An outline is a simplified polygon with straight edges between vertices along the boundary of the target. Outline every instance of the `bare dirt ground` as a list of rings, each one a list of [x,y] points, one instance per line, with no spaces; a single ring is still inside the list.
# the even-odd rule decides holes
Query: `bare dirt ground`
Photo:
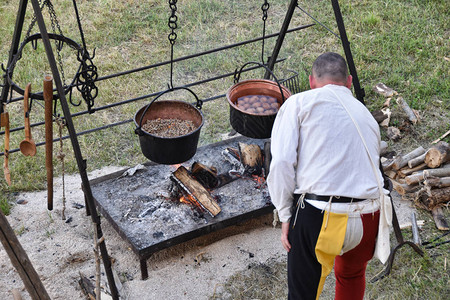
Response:
[[[119,236],[106,219],[102,219],[102,227],[108,252],[112,259],[114,271],[118,278],[117,283],[122,299],[208,299],[220,292],[227,279],[234,274],[245,271],[251,264],[285,260],[286,254],[279,241],[280,227],[273,227],[271,215],[266,215],[157,252],[147,262],[150,277],[146,280],[141,280],[138,257],[132,252],[130,246]],[[17,194],[18,204],[14,206],[11,213],[7,218],[43,283],[51,299],[86,299],[78,282],[81,274],[91,279],[95,277],[95,264],[93,248],[93,227],[84,207],[80,209],[79,204],[84,205],[84,197],[81,187],[81,179],[78,174],[65,177],[66,206],[65,211],[66,220],[62,220],[62,178],[55,179],[54,211],[47,211],[47,191],[42,191]],[[30,299],[19,275],[11,263],[5,250],[0,246],[0,299],[12,299],[11,289],[15,288],[20,291],[23,299]],[[408,221],[413,209],[409,204],[394,197],[397,208],[401,205],[402,209],[397,209],[400,224]],[[123,169],[116,167],[107,167],[88,174],[90,180]],[[106,275],[102,274],[102,286],[106,286]],[[328,280],[327,285],[333,285],[332,280]]]

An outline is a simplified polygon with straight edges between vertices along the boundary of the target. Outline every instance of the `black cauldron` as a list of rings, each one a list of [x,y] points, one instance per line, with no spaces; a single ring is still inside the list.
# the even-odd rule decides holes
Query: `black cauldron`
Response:
[[[141,108],[135,115],[134,120],[136,127],[135,133],[139,135],[139,139],[142,152],[144,156],[154,162],[162,164],[176,164],[184,162],[188,160],[194,156],[196,152],[201,128],[204,124],[203,117],[201,110],[202,103],[193,92],[188,89],[180,86],[161,93],[149,104]],[[142,129],[142,125],[148,121],[156,119],[167,119],[188,120],[194,122],[195,130],[187,134],[175,137],[162,137],[154,135]],[[191,92],[196,97],[197,103],[197,107],[182,101],[174,100],[163,100],[155,102],[161,95],[168,92],[176,89],[185,89]]]
[[[263,139],[271,137],[271,132],[277,112],[266,114],[250,113],[244,110],[237,105],[237,101],[241,97],[252,95],[256,95],[267,96],[276,98],[280,107],[284,102],[285,100],[291,96],[291,92],[284,86],[272,80],[260,79],[252,79],[239,82],[233,85],[228,91],[226,95],[230,108],[230,123],[234,130],[247,137]]]

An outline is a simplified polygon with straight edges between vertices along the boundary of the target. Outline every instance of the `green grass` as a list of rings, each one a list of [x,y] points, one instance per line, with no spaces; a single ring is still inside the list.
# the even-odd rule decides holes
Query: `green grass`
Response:
[[[370,110],[380,109],[385,99],[371,89],[380,81],[395,89],[421,115],[421,121],[398,142],[388,142],[393,150],[406,152],[421,145],[426,147],[450,128],[449,53],[450,6],[446,0],[394,0],[390,1],[372,0],[341,0],[340,4],[360,82],[366,93],[365,102]],[[89,52],[97,54],[94,60],[100,77],[170,59],[167,21],[170,13],[167,1],[113,0],[77,1]],[[184,0],[177,3],[178,26],[174,54],[176,58],[261,36],[262,31],[262,1],[238,0],[222,1]],[[448,271],[442,270],[444,255],[422,259],[405,249],[398,255],[405,267],[398,270],[383,283],[369,286],[370,299],[376,299],[379,292],[388,299],[392,289],[404,294],[406,299],[419,299],[427,293],[442,291],[442,285],[448,282]],[[135,134],[133,123],[77,137],[89,171],[109,165],[129,166],[145,161]],[[281,76],[291,69],[299,72],[303,87],[307,88],[307,71],[318,55],[326,51],[344,52],[340,41],[320,25],[287,35],[279,56],[287,60],[275,68],[275,74]],[[174,64],[173,82],[176,87],[232,71],[249,61],[261,61],[261,42],[227,50]],[[169,65],[98,82],[99,94],[95,101],[96,107],[164,90],[169,82]],[[44,147],[39,147],[37,157],[23,157],[19,152],[11,154],[9,165],[13,184],[10,188],[0,176],[0,209],[7,215],[15,201],[13,193],[46,188]],[[200,145],[216,142],[231,129],[226,98],[222,98],[204,104],[202,109],[205,119],[200,138]],[[13,79],[22,87],[31,82],[34,91],[41,91],[44,72],[49,70],[41,43],[36,51],[32,51],[29,44],[14,71]],[[77,132],[132,118],[137,110],[151,100],[145,100],[74,118],[74,125]],[[18,6],[18,1],[5,0],[0,3],[0,60],[6,67]],[[71,0],[60,0],[53,3],[64,34],[81,43]],[[300,1],[300,5],[334,32],[338,32],[330,1]],[[267,24],[267,34],[276,33],[281,27],[289,1],[270,1]],[[227,78],[191,88],[202,99],[225,93],[233,83],[232,78]],[[78,63],[71,48],[64,47],[62,53],[67,83],[71,81]],[[7,105],[12,127],[23,126],[22,103],[16,102]],[[69,140],[64,140],[66,163],[65,173],[77,173],[78,169]],[[392,101],[391,125],[401,126],[406,118],[400,108]],[[290,27],[315,23],[297,8]],[[35,102],[31,114],[32,123],[43,121],[43,108]],[[24,135],[23,130],[11,134],[11,148],[17,148]],[[44,140],[44,127],[32,128],[33,137],[37,143]],[[181,92],[165,96],[193,102],[191,95]],[[265,57],[270,55],[276,39],[266,40]],[[83,101],[78,107],[70,105],[72,114],[87,109]],[[60,162],[54,158],[55,175],[60,176],[62,171]],[[261,71],[243,74],[242,79],[262,76]],[[24,29],[28,28],[31,12],[29,3]],[[82,101],[78,92],[73,95],[74,102]],[[3,135],[0,135],[0,148],[3,152]],[[54,154],[58,151],[60,145],[54,144]],[[371,272],[379,271],[379,266],[375,266]],[[59,136],[55,127],[54,136]],[[443,140],[450,142],[449,136]]]

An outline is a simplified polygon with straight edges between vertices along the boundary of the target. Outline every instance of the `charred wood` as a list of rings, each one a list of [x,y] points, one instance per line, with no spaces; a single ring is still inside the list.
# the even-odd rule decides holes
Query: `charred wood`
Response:
[[[240,158],[241,163],[243,164],[247,173],[251,175],[262,175],[263,161],[263,155],[261,149],[258,145],[254,144],[239,143],[238,145]]]
[[[213,217],[220,213],[221,209],[217,203],[205,187],[199,182],[192,177],[189,172],[184,166],[180,166],[176,171],[172,173],[171,179],[177,183],[182,188],[191,196],[195,199],[195,200],[201,207],[209,212]]]

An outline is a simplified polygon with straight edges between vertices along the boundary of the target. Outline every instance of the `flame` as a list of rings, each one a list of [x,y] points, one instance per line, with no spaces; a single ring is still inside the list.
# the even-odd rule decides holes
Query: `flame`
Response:
[[[201,206],[195,198],[194,196],[187,194],[189,195],[183,195],[178,198],[179,202],[182,203],[190,205],[194,207],[196,207],[203,211],[204,210],[202,206]]]
[[[170,168],[174,168],[172,169],[176,170],[181,166],[183,165],[181,164],[174,164],[170,166],[172,167]]]
[[[264,187],[266,183],[266,181],[264,177],[256,175],[252,175],[252,178],[253,180],[256,184],[256,188],[258,188],[259,189]]]

